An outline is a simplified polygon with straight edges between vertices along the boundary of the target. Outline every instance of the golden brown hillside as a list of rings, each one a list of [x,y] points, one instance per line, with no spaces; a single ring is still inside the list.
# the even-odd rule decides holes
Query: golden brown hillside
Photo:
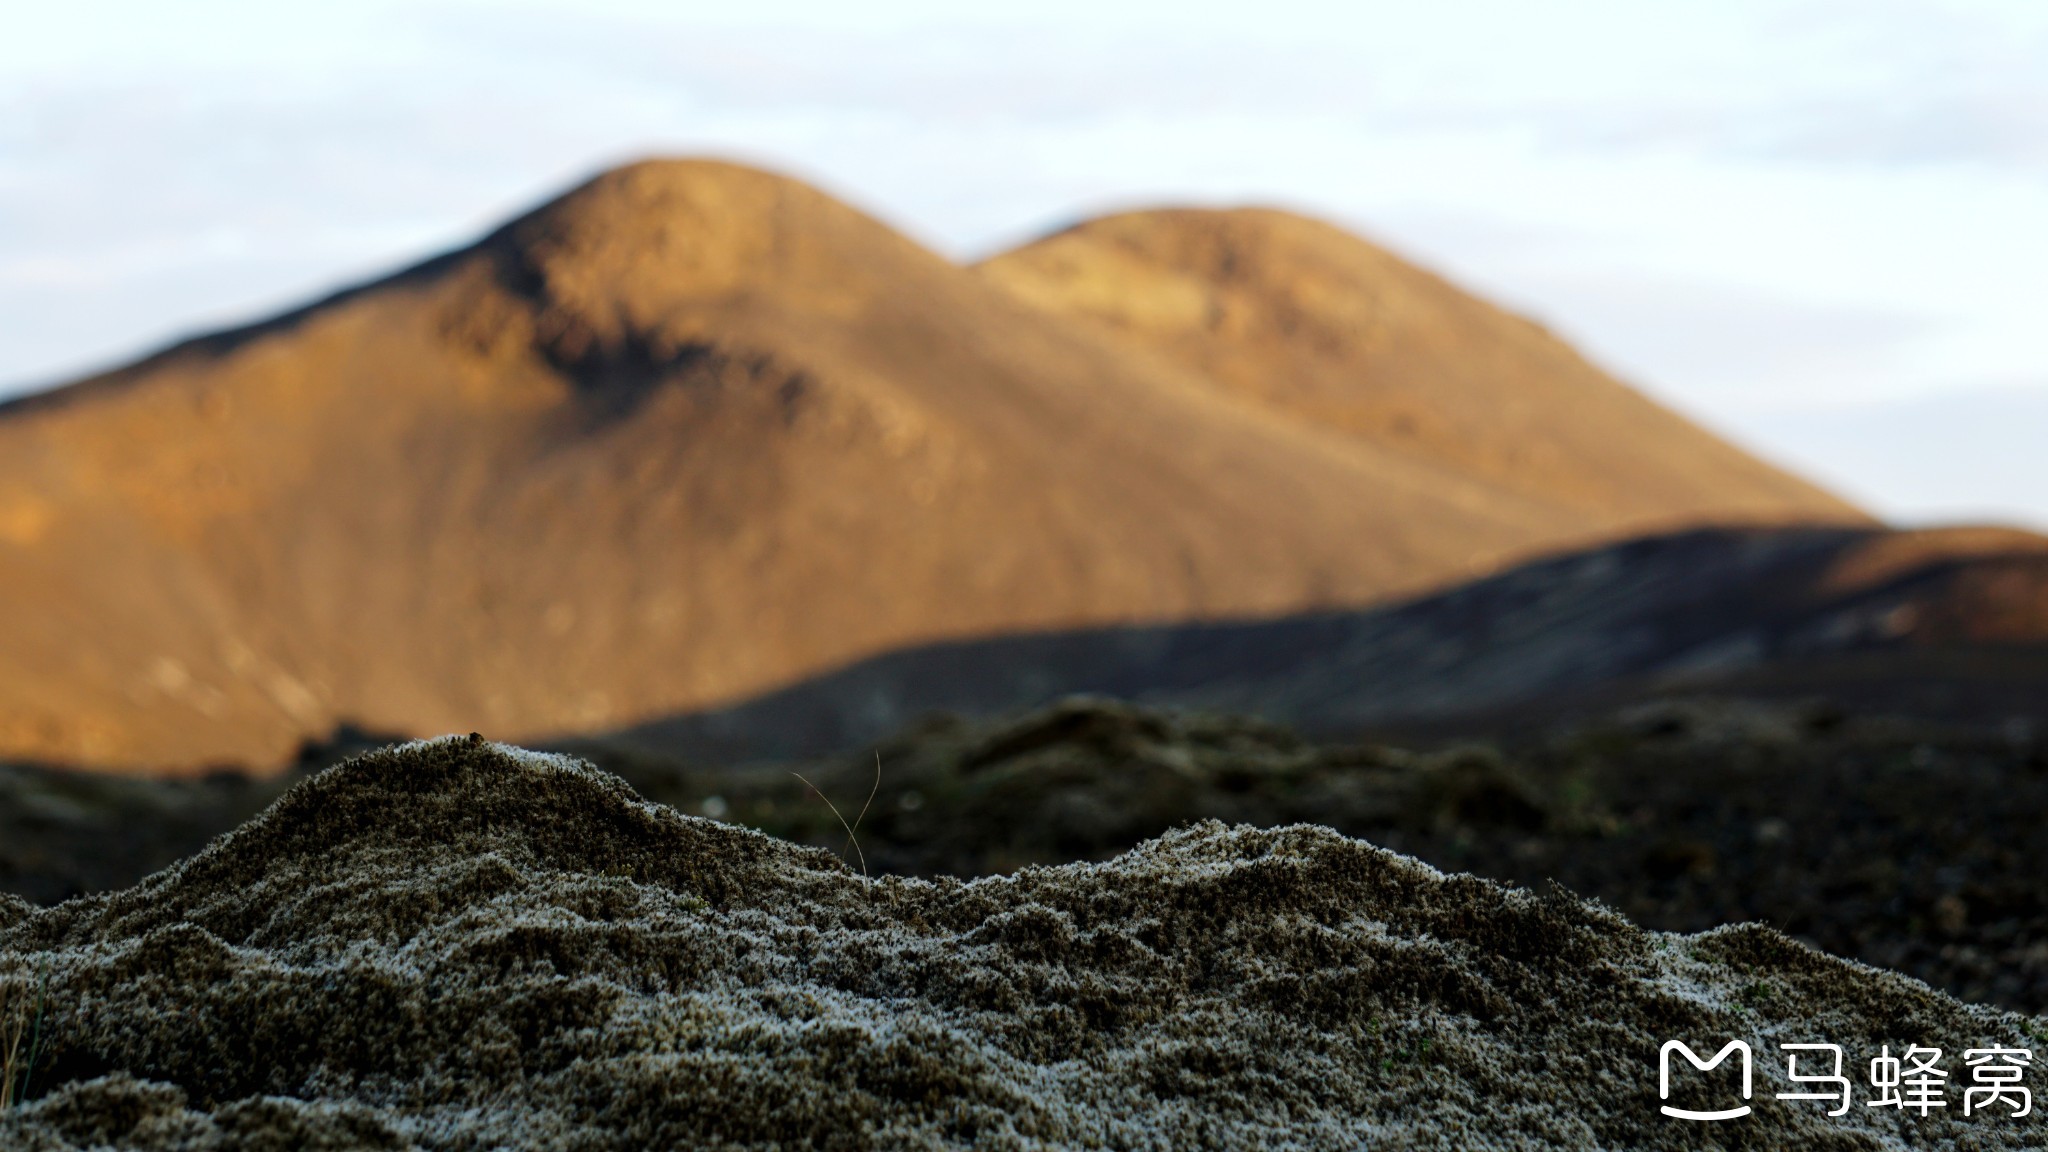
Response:
[[[813,189],[761,172],[710,162],[656,162],[610,172],[464,250],[261,326],[193,341],[129,368],[0,410],[0,755],[174,771],[225,760],[268,765],[341,719],[406,733],[480,729],[509,739],[610,725],[736,699],[904,643],[1058,626],[1257,615],[1380,601],[1645,522],[1859,518],[1857,513],[1650,406],[1532,329],[1389,261],[1384,279],[1294,262],[1299,224],[1262,216],[1211,275],[1152,274],[1132,255],[1130,285],[1098,294],[1165,317],[1136,331],[1044,309],[1022,272],[962,270]],[[1158,282],[1219,295],[1187,324]],[[1373,400],[1386,365],[1406,365],[1400,386]],[[1018,256],[1031,268],[1082,232]]]
[[[1481,301],[1355,236],[1321,222],[1274,210],[1181,210],[1126,213],[1088,222],[984,262],[980,271],[1050,313],[1080,318],[1187,371],[1184,377],[1260,410],[1350,437],[1363,447],[1478,480],[1568,515],[1584,536],[1630,533],[1736,518],[1749,522],[1854,520],[1854,509],[1705,432],[1606,375],[1539,326]]]

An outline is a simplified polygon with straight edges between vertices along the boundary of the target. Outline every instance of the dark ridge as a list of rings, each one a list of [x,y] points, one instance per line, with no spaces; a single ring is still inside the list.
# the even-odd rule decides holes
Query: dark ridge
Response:
[[[624,744],[713,762],[817,756],[863,747],[929,713],[989,716],[1043,706],[1070,694],[1095,694],[1151,705],[1258,715],[1317,737],[1466,731],[1552,718],[1566,710],[1597,711],[1673,689],[1750,691],[1765,697],[1829,695],[1912,713],[1980,720],[2045,713],[2048,647],[1968,637],[1953,619],[1975,610],[1969,575],[1989,567],[2040,568],[2034,559],[1937,556],[1873,583],[1836,592],[1821,587],[1822,577],[1847,550],[1883,536],[1879,529],[1704,529],[1646,538],[1541,560],[1492,578],[1382,609],[1191,624],[1080,629],[949,642],[887,653],[729,707],[657,719],[609,734]]]
[[[1841,549],[1874,533],[1851,529],[1701,530],[1654,537],[1544,560],[1454,590],[1377,610],[1306,614],[1278,619],[1085,629],[943,643],[888,653],[735,706],[649,722],[614,734],[620,741],[716,760],[817,755],[858,747],[931,711],[983,716],[1035,707],[1075,693],[1263,716],[1319,736],[1495,711],[1549,696],[1681,666],[1735,636],[1769,637],[1741,666],[1801,647],[1800,625],[1814,613],[1797,595]]]

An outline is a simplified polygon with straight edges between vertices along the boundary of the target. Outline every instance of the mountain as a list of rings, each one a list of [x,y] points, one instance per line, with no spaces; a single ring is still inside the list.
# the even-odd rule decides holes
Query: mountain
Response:
[[[946,643],[891,652],[732,706],[649,721],[580,745],[712,762],[817,756],[868,746],[932,713],[999,717],[1083,693],[1163,707],[1253,715],[1324,738],[1477,733],[1539,727],[1661,700],[1653,712],[1674,714],[1672,698],[1723,698],[1800,705],[1823,717],[1852,712],[1991,730],[2031,741],[2048,721],[2048,537],[1996,527],[1898,531],[1847,527],[1704,529],[1640,538],[1543,559],[1429,596],[1360,611],[1307,613],[1278,619],[1079,629]]]
[[[1642,534],[1700,522],[1853,519],[1851,508],[1712,436],[1602,372],[1537,324],[1501,310],[1353,235],[1318,221],[1272,210],[1167,210],[1122,214],[1087,222],[985,262],[978,270],[1047,312],[1076,320],[1184,370],[1178,378],[1251,409],[1350,440],[1364,450],[1515,494],[1578,526],[1582,537]]]
[[[891,649],[1000,634],[1275,616],[1356,608],[1438,588],[1528,557],[1653,524],[1864,520],[1853,508],[1750,459],[1608,380],[1539,332],[1348,239],[1317,256],[1323,226],[1270,215],[1109,220],[1102,234],[1225,235],[1230,258],[1204,263],[1193,239],[1128,259],[1130,285],[1089,296],[1055,273],[1085,228],[977,269],[959,268],[816,189],[740,166],[690,161],[642,163],[604,174],[466,248],[267,322],[190,341],[126,368],[0,408],[0,756],[162,771],[281,762],[300,741],[345,721],[397,733],[479,729],[510,738],[603,728],[729,704]],[[1173,318],[1175,293],[1207,284],[1223,319],[1198,340],[1104,319],[1110,296]]]

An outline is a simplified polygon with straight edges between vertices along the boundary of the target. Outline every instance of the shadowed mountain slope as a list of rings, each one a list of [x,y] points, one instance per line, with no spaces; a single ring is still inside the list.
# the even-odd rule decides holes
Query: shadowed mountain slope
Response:
[[[342,719],[397,733],[481,729],[512,736],[594,729],[736,701],[887,649],[1000,633],[1286,614],[1357,607],[1443,585],[1634,523],[1512,473],[1389,446],[1312,412],[1244,404],[1229,388],[1100,325],[1043,311],[992,277],[951,265],[873,220],[797,182],[714,162],[654,162],[610,172],[463,250],[271,322],[190,342],[135,366],[0,409],[0,755],[172,771],[224,760],[270,765]],[[1640,493],[1649,519],[1856,519],[1853,509],[1789,480],[1760,498],[1750,480],[1775,473],[1670,420],[1641,451],[1687,476],[1656,486],[1635,465],[1609,487]],[[1541,393],[1560,427],[1626,391],[1580,367]],[[1552,362],[1539,359],[1496,377],[1505,404]],[[1725,502],[1659,494],[1727,490]],[[1485,365],[1520,353],[1481,348]]]
[[[1640,539],[1532,563],[1449,591],[1382,608],[1262,620],[1080,630],[937,645],[887,654],[734,707],[640,725],[608,738],[620,746],[714,761],[815,755],[861,748],[928,713],[995,716],[1084,692],[1150,704],[1255,715],[1318,735],[1346,737],[1373,730],[1473,729],[1670,693],[1720,693],[1768,698],[1832,697],[1845,704],[1977,724],[2048,717],[2048,538],[1994,527],[1903,532],[1842,528],[1704,530]]]

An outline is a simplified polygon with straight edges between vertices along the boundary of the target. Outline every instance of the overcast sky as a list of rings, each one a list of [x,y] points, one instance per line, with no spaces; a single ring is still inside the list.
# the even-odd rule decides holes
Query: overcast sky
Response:
[[[639,3],[632,0],[514,3],[74,3],[9,6],[0,45],[0,395],[46,386],[201,329],[254,317],[451,245],[608,164],[651,153],[712,153],[760,162],[812,180],[952,255],[968,259],[1103,209],[1174,202],[1281,204],[1336,220],[1550,325],[1635,385],[1897,519],[1992,518],[2048,525],[2048,71],[2048,2],[1720,0],[1163,3]]]

